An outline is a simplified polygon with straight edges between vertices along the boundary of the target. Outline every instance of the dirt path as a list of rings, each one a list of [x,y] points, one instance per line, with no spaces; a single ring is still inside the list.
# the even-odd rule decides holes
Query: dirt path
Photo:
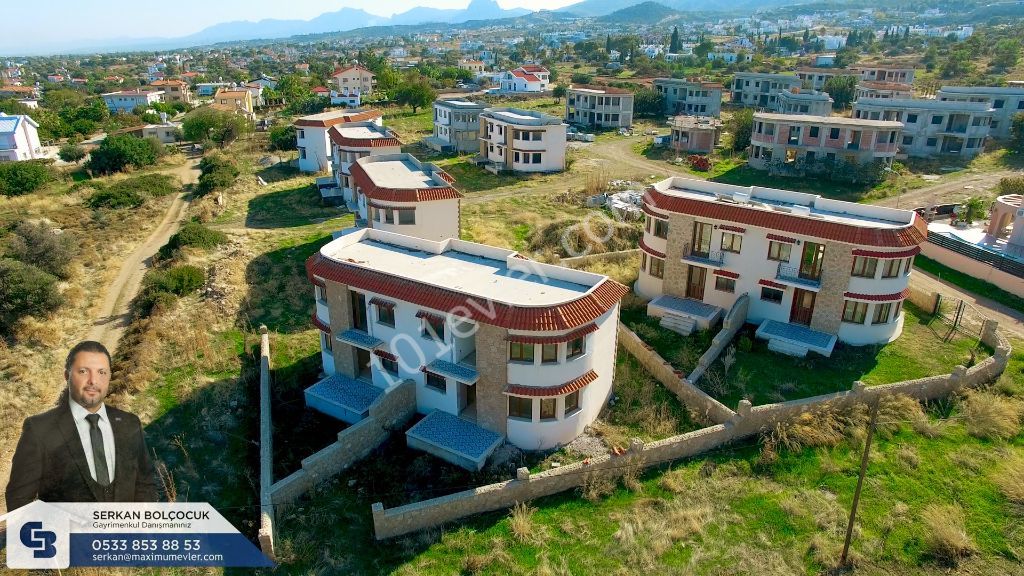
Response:
[[[1024,314],[1007,306],[964,290],[919,269],[915,269],[912,275],[910,284],[916,288],[928,292],[937,292],[945,296],[961,299],[973,304],[980,309],[981,314],[998,322],[1000,328],[1013,337],[1024,338]]]
[[[146,240],[125,259],[115,280],[103,290],[104,297],[97,319],[90,330],[87,339],[101,341],[113,354],[130,318],[129,305],[139,290],[143,276],[151,264],[152,258],[156,253],[178,229],[187,212],[189,202],[186,198],[187,193],[183,192],[175,197],[163,219]],[[193,184],[198,181],[198,167],[199,159],[194,159],[181,166],[159,172],[178,177],[183,184]]]
[[[1009,176],[1019,176],[1022,172],[1014,170],[1001,170],[977,174],[973,174],[952,180],[908,191],[898,197],[888,197],[871,203],[883,206],[906,208],[924,207],[933,204],[943,204],[963,200],[964,198],[995,187],[1002,178]]]

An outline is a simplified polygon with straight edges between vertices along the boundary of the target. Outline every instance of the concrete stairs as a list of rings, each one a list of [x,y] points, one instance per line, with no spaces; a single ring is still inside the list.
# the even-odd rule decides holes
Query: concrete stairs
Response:
[[[684,336],[690,335],[694,330],[696,326],[696,321],[690,317],[668,314],[661,316],[660,326]]]
[[[806,357],[809,351],[809,348],[788,341],[777,339],[769,339],[768,345],[768,349],[775,352],[801,358]]]

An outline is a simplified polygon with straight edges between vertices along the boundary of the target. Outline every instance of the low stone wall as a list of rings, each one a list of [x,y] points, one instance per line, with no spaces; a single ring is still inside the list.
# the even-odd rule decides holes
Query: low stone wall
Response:
[[[568,267],[575,268],[599,261],[609,261],[613,262],[622,260],[634,255],[639,254],[640,249],[632,249],[620,251],[591,254],[582,256],[565,258],[560,259],[559,264]]]
[[[722,330],[714,338],[710,346],[700,358],[695,368],[686,379],[690,383],[695,385],[703,375],[718,358],[723,351],[729,346],[732,340],[745,323],[749,307],[749,297],[746,293],[735,301],[723,320]]]
[[[618,329],[618,342],[644,366],[646,370],[678,398],[697,417],[707,422],[720,423],[731,421],[735,414],[730,409],[692,384],[675,368],[626,326],[620,322]]]
[[[301,468],[272,485],[269,490],[269,501],[278,512],[285,509],[319,483],[336,475],[368,455],[389,437],[391,431],[399,429],[413,417],[415,410],[415,383],[410,380],[405,380],[375,401],[369,408],[367,418],[341,431],[334,443],[302,460]]]
[[[260,526],[258,533],[258,540],[262,551],[273,560],[275,558],[274,549],[275,532],[274,525],[274,511],[270,496],[270,489],[273,482],[273,456],[270,388],[270,348],[268,331],[266,325],[261,325],[259,394],[260,404]]]
[[[635,439],[624,456],[605,455],[535,474],[524,468],[518,469],[516,479],[390,509],[377,502],[371,508],[376,539],[381,540],[413,532],[476,514],[508,508],[518,503],[582,486],[595,475],[616,478],[630,471],[698,455],[733,441],[755,435],[804,412],[828,405],[841,408],[874,401],[886,395],[904,394],[920,400],[939,398],[966,387],[975,387],[990,382],[1005,370],[1011,350],[1009,343],[995,329],[995,323],[988,321],[982,333],[982,341],[996,350],[994,355],[970,369],[959,366],[950,374],[873,387],[856,382],[852,390],[795,401],[754,407],[746,400],[740,402],[739,409],[728,422],[647,444]],[[631,331],[620,325],[620,342],[639,348],[643,354],[647,349],[631,341],[630,336],[639,340]]]
[[[910,286],[909,289],[910,293],[907,299],[913,304],[932,315],[935,311],[938,298],[938,294],[934,292],[926,292]]]

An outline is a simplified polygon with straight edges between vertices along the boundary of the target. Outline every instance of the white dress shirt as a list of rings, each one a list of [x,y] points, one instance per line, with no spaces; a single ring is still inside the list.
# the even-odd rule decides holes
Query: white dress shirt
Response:
[[[90,425],[86,417],[91,413],[72,399],[69,402],[73,418],[83,447],[90,472],[94,481],[97,479],[90,433]],[[115,452],[113,432],[104,403],[100,407],[96,413],[101,417],[97,423],[103,438],[105,455],[109,479],[112,483],[114,476]]]

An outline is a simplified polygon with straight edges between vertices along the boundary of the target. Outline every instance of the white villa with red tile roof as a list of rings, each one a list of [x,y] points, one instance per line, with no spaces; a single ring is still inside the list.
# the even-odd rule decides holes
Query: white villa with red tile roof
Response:
[[[370,156],[400,154],[402,144],[396,133],[389,129],[379,125],[379,119],[336,124],[328,129],[328,136],[331,142],[333,179],[330,187],[322,187],[320,191],[324,204],[335,205],[346,204],[354,213],[360,210],[350,167],[359,159]],[[365,220],[366,214],[365,208],[361,217]]]
[[[340,124],[356,122],[372,122],[378,126],[382,124],[382,113],[376,110],[368,110],[349,109],[341,111],[331,111],[302,117],[293,122],[296,129],[296,142],[299,153],[299,170],[306,172],[320,172],[332,170],[332,147],[328,132],[331,127]]]
[[[427,415],[407,432],[408,444],[477,471],[503,439],[525,450],[547,449],[570,442],[595,420],[611,394],[620,300],[629,290],[606,276],[530,261],[512,251],[454,239],[431,241],[364,227],[342,236],[324,246],[305,263],[317,301],[312,321],[321,331],[321,349],[325,379],[306,390],[307,405],[352,423],[364,419],[370,402],[409,379],[416,384],[416,411]]]
[[[762,187],[746,187],[675,177],[653,184],[644,196],[645,232],[641,241],[641,269],[635,290],[644,297],[653,298],[647,312],[668,319],[666,323],[689,329],[711,325],[744,294],[750,296],[747,321],[761,325],[757,335],[765,337],[780,351],[804,356],[809,350],[829,355],[836,340],[857,345],[891,342],[901,334],[903,324],[902,303],[907,296],[912,262],[927,234],[927,223],[913,211],[839,201],[808,194]]]
[[[550,73],[544,66],[530,64],[505,72],[502,76],[500,82],[500,90],[503,92],[544,92],[548,90]]]
[[[435,165],[421,162],[411,154],[398,152],[360,157],[350,165],[354,202],[359,215],[369,227],[432,240],[441,240],[459,237],[461,193],[452,186],[454,179]]]

